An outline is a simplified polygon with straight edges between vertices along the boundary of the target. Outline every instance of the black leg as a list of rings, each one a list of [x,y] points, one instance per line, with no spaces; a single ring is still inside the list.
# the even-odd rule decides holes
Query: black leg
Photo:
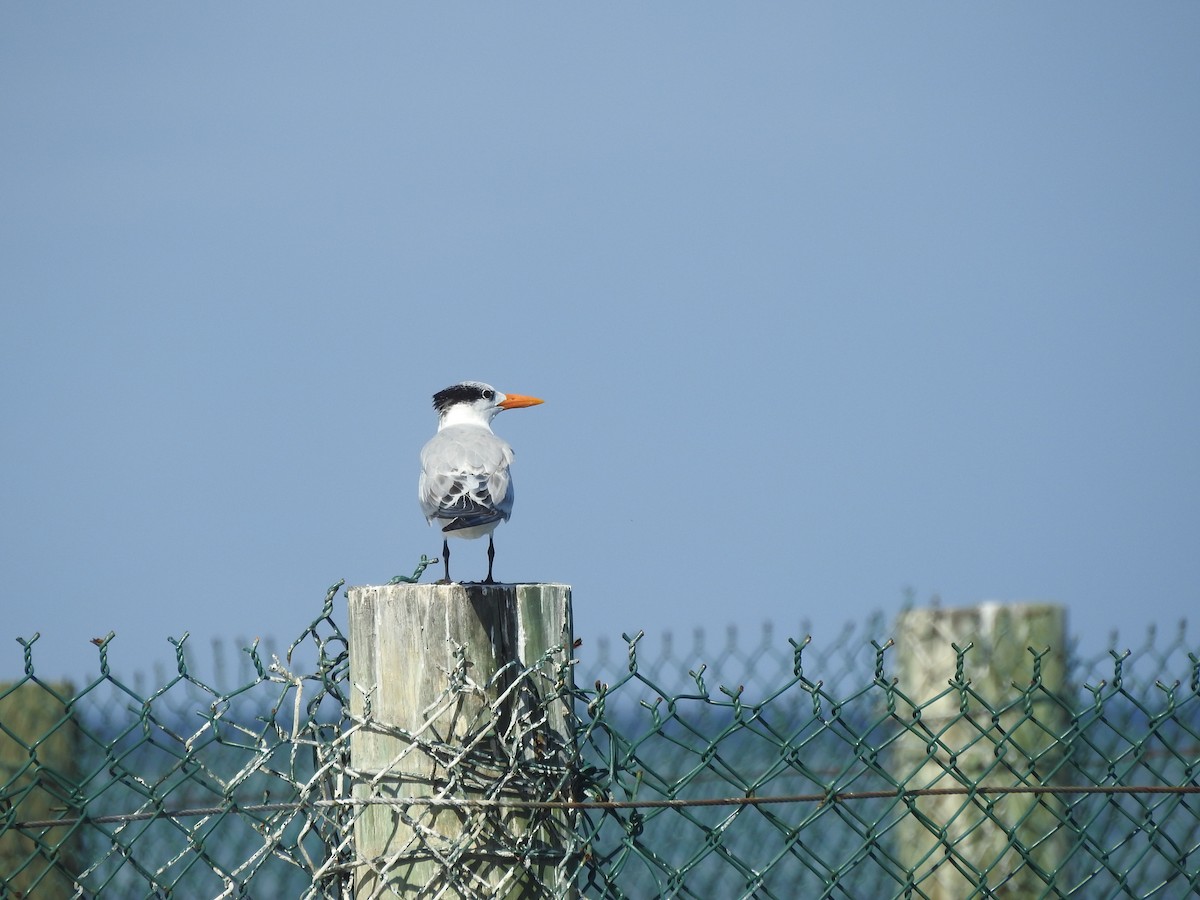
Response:
[[[444,539],[443,546],[443,558],[445,569],[445,583],[450,584],[449,567],[449,560],[450,554],[448,542],[448,539]]]
[[[492,571],[495,553],[494,550],[493,538],[489,534],[489,545],[487,554],[489,563],[487,577],[484,583],[491,584],[495,583],[493,578]]]

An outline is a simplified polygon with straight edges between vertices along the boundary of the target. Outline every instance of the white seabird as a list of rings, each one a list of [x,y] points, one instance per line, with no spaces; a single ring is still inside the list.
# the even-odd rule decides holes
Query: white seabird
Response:
[[[510,467],[514,454],[509,444],[492,432],[491,421],[501,410],[539,405],[542,399],[514,394],[505,394],[482,382],[468,381],[444,389],[433,396],[433,405],[439,414],[438,431],[422,450],[418,496],[423,513],[431,524],[436,522],[443,535],[443,556],[445,567],[445,583],[449,583],[449,537],[472,539],[488,535],[488,573],[484,583],[493,584],[494,549],[492,533],[499,523],[510,518],[514,496]]]

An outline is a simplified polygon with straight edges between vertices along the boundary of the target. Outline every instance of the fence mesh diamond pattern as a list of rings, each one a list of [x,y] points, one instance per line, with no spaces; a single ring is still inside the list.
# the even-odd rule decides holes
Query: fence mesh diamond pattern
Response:
[[[109,668],[110,639],[98,641],[99,675],[80,687],[42,678],[36,665],[36,638],[22,641],[24,677],[0,687],[0,866],[4,897],[390,897],[388,872],[414,854],[443,872],[408,897],[500,896],[618,898],[1108,897],[1171,898],[1200,894],[1200,656],[1184,630],[1090,656],[1032,646],[1002,693],[981,674],[971,644],[949,646],[937,691],[917,690],[904,665],[904,634],[876,617],[825,645],[797,637],[747,639],[734,632],[711,648],[700,634],[687,649],[666,638],[651,649],[641,635],[555,654],[483,678],[465,650],[418,727],[406,731],[373,719],[370,686],[350,683],[347,640],[334,619],[339,584],[330,589],[318,617],[280,657],[247,647],[237,686],[199,678],[185,638],[176,643],[176,670],[151,689],[122,683]],[[438,765],[425,798],[377,791],[351,761],[350,740],[366,730],[397,740],[396,766],[418,751]],[[380,823],[404,832],[407,847],[387,858],[358,858],[354,832]],[[510,869],[486,891],[471,865],[490,855]]]

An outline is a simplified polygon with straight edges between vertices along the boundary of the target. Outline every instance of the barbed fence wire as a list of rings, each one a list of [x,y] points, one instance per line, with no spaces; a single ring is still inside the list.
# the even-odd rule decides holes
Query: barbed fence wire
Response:
[[[897,675],[889,622],[878,616],[847,628],[826,645],[765,627],[756,638],[730,628],[719,640],[697,631],[691,641],[630,635],[507,666],[484,680],[464,647],[418,727],[402,729],[375,716],[372,698],[381,686],[350,683],[347,641],[333,614],[340,584],[329,589],[317,618],[280,654],[253,644],[217,678],[206,680],[193,670],[186,637],[173,642],[177,664],[152,689],[117,679],[110,664],[111,636],[97,642],[99,675],[79,686],[43,679],[36,664],[36,638],[21,641],[24,677],[0,688],[0,864],[4,897],[387,897],[426,874],[403,896],[648,898],[941,897],[947,871],[981,897],[1003,896],[1032,871],[1041,897],[1178,897],[1200,893],[1200,650],[1185,628],[1149,633],[1131,648],[1069,653],[1065,687],[1051,691],[1036,674],[1001,703],[980,693],[971,676],[971,648],[958,646],[939,698],[910,697]],[[394,741],[395,754],[384,771],[357,767],[350,747],[367,733]],[[914,860],[913,826],[931,842]],[[390,840],[384,852],[362,852],[385,831]],[[999,841],[980,863],[979,836]],[[1032,743],[1030,725],[1052,739]],[[983,749],[979,771],[966,757]],[[402,790],[390,771],[408,772]],[[954,711],[935,722],[948,699]]]

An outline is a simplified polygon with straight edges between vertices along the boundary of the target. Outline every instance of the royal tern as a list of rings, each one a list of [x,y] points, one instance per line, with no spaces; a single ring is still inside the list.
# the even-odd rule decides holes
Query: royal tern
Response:
[[[438,431],[422,450],[418,500],[428,522],[437,524],[442,533],[446,583],[450,582],[448,537],[472,539],[488,535],[488,571],[485,583],[494,584],[492,573],[494,550],[492,533],[499,523],[509,519],[513,505],[514,491],[509,468],[514,456],[512,448],[492,431],[491,421],[502,410],[538,405],[544,401],[532,397],[504,393],[483,382],[467,381],[444,389],[433,396],[433,405],[439,414]]]

